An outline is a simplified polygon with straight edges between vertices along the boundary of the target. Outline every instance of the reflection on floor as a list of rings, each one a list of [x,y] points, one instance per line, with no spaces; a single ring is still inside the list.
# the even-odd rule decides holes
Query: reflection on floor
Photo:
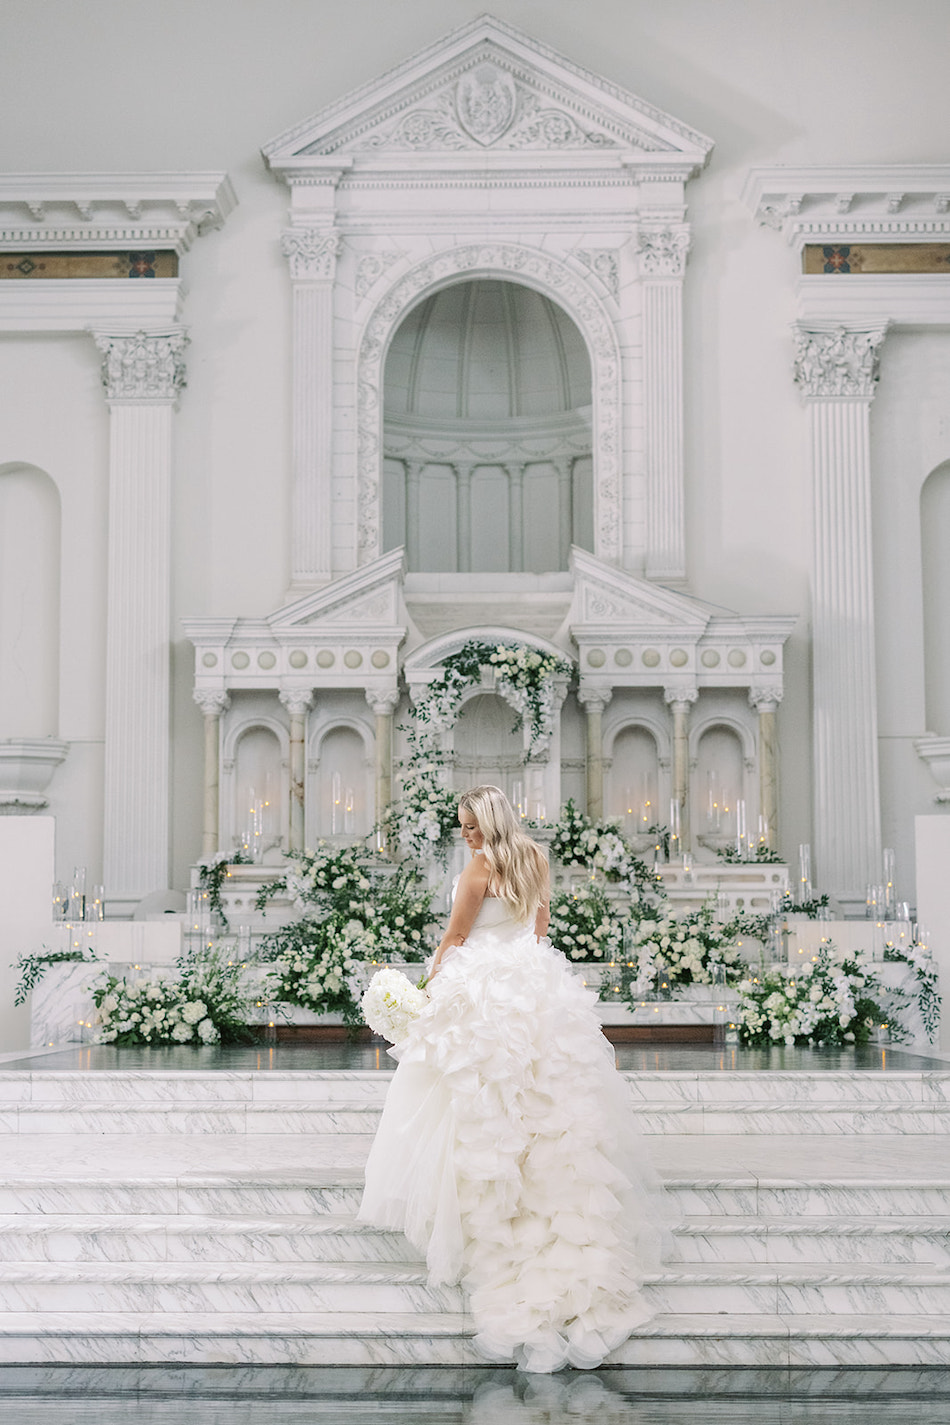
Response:
[[[351,1044],[208,1047],[183,1046],[123,1048],[108,1045],[72,1047],[0,1061],[0,1073],[14,1071],[81,1070],[86,1072],[128,1070],[257,1072],[262,1071],[393,1071],[394,1065],[382,1040],[377,1044]],[[847,1049],[817,1049],[774,1047],[766,1050],[694,1045],[651,1045],[615,1045],[617,1065],[621,1070],[713,1073],[723,1071],[802,1071],[843,1070],[869,1072],[947,1070],[947,1063],[920,1053],[870,1046]]]
[[[512,1370],[485,1368],[411,1368],[157,1367],[127,1369],[85,1367],[7,1368],[0,1370],[0,1416],[7,1425],[180,1425],[284,1425],[458,1425],[629,1425],[844,1425],[945,1425],[950,1415],[950,1382],[947,1371],[909,1368],[801,1370],[729,1369],[609,1369],[590,1374],[567,1371],[552,1377],[525,1376]]]

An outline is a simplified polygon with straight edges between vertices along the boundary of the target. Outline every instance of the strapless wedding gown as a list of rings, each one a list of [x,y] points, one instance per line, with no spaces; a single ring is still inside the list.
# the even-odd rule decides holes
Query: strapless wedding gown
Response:
[[[480,1355],[544,1373],[565,1365],[592,1369],[654,1312],[639,1292],[644,1274],[658,1265],[663,1219],[662,1188],[649,1165],[631,1117],[627,1094],[595,1011],[596,997],[572,974],[560,952],[511,919],[503,900],[486,897],[467,941],[448,955],[430,986],[430,1003],[392,1054],[399,1061],[370,1154],[359,1218],[383,1228],[401,1230],[427,1261],[430,1285],[461,1282],[469,1299]]]

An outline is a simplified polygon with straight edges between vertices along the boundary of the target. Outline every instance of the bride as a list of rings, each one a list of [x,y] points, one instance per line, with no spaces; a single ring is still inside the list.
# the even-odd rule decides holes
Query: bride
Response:
[[[479,1354],[540,1373],[568,1365],[592,1369],[654,1312],[639,1291],[644,1274],[658,1263],[661,1232],[661,1189],[648,1164],[631,1118],[626,1091],[595,1013],[595,995],[581,984],[547,938],[549,878],[545,854],[522,830],[509,801],[497,787],[481,786],[460,796],[459,815],[462,837],[473,854],[457,884],[450,921],[432,963],[427,1006],[392,1053],[399,1061],[369,1157],[359,1219],[402,1232],[426,1258],[430,1286],[461,1281],[469,1298]]]

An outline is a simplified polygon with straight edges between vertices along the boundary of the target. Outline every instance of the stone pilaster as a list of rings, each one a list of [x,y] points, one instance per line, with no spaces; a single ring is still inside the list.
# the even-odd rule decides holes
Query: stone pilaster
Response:
[[[471,512],[471,487],[473,468],[471,464],[457,462],[454,467],[457,503],[457,572],[469,572],[471,568],[471,543],[472,535]]]
[[[515,573],[524,570],[524,482],[525,466],[521,463],[512,463],[507,465],[509,496],[509,569]]]
[[[211,857],[219,851],[220,717],[230,707],[230,697],[226,691],[196,691],[192,694],[204,717],[204,769],[202,858]]]
[[[559,520],[559,545],[560,567],[566,570],[569,566],[570,552],[573,540],[573,457],[559,457],[554,461],[558,482]]]
[[[416,572],[420,569],[420,502],[422,462],[408,460],[404,462],[405,476],[405,542],[407,566],[409,571]]]
[[[880,864],[881,845],[871,521],[869,417],[886,325],[850,327],[831,323],[796,327],[795,378],[808,405],[814,519],[813,632],[814,835],[819,882],[844,902],[863,902],[866,884]]]
[[[94,332],[94,339],[103,356],[102,377],[110,410],[110,447],[105,740],[103,873],[110,904],[121,913],[130,912],[147,893],[167,887],[169,878],[169,756],[170,538],[173,410],[185,379],[183,352],[188,338],[181,327],[131,333]]]
[[[375,816],[377,828],[385,827],[385,817],[392,801],[393,743],[393,731],[394,713],[400,697],[397,689],[382,691],[366,690],[366,699],[375,716]]]
[[[604,809],[603,712],[612,699],[612,690],[608,688],[586,688],[582,686],[577,693],[578,700],[585,709],[587,737],[587,814],[594,820],[602,820]]]
[[[289,814],[289,851],[300,851],[305,849],[305,779],[306,757],[306,726],[307,714],[313,703],[312,691],[304,689],[280,691],[279,700],[288,711],[290,719],[289,746],[290,761]]]
[[[638,233],[638,251],[643,294],[643,367],[646,475],[647,491],[647,549],[646,572],[648,578],[682,580],[686,576],[684,510],[682,292],[690,239],[688,225],[680,222],[657,222],[644,225]]]
[[[664,688],[664,697],[671,710],[672,720],[672,801],[679,809],[681,851],[689,851],[691,846],[689,782],[689,722],[691,705],[698,699],[698,689],[678,687]]]
[[[778,810],[778,751],[776,721],[777,709],[782,697],[782,688],[750,688],[749,703],[758,713],[759,816],[764,820],[769,846],[777,850]]]
[[[288,259],[293,290],[293,459],[294,481],[292,532],[292,578],[294,586],[305,588],[328,582],[332,576],[333,340],[333,296],[336,262],[342,241],[334,229],[302,228],[287,230],[282,237],[282,251]]]

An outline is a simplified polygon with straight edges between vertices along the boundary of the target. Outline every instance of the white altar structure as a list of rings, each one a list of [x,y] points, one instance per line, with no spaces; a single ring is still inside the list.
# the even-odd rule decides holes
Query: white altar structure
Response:
[[[941,531],[950,515],[950,463],[941,381],[950,357],[950,166],[912,163],[795,167],[777,155],[730,171],[731,190],[709,161],[714,139],[501,19],[481,15],[268,140],[239,181],[221,169],[13,173],[0,177],[0,372],[9,395],[0,429],[0,607],[23,607],[16,626],[0,621],[0,810],[56,817],[59,877],[81,862],[106,887],[107,915],[128,918],[148,895],[186,888],[196,858],[249,845],[267,861],[320,839],[366,836],[397,791],[406,712],[445,659],[471,638],[519,643],[572,660],[549,746],[527,763],[508,708],[491,681],[470,689],[446,747],[455,784],[498,781],[530,817],[550,820],[569,797],[595,816],[618,816],[635,842],[679,814],[685,850],[708,865],[745,823],[793,861],[799,842],[814,846],[813,882],[853,915],[879,872],[882,842],[897,847],[901,900],[915,900],[913,819],[947,803],[950,696]],[[50,423],[36,393],[56,386],[59,420]],[[717,322],[731,333],[725,358],[713,344]]]

